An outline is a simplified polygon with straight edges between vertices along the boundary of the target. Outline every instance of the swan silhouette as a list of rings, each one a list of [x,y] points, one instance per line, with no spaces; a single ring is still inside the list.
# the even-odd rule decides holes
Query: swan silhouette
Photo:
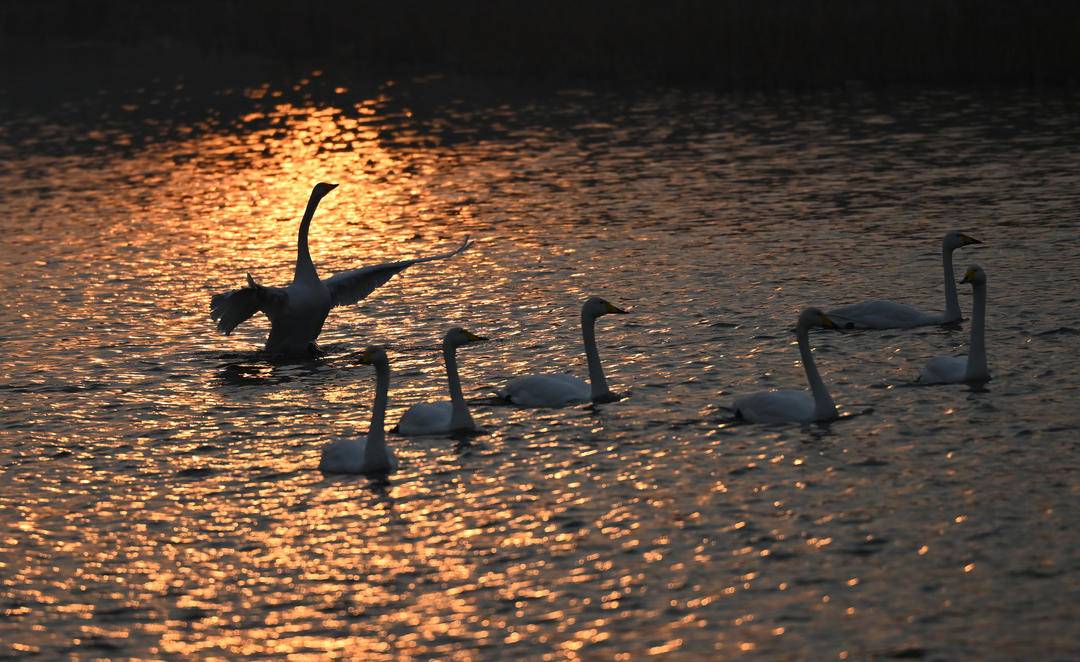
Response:
[[[522,376],[513,380],[497,393],[500,398],[525,407],[559,407],[580,402],[611,402],[620,398],[609,390],[601,363],[596,341],[595,328],[596,319],[607,314],[626,314],[626,311],[599,297],[593,296],[586,300],[582,307],[581,314],[582,335],[588,364],[589,383],[568,374],[549,374]]]
[[[829,311],[828,315],[840,328],[877,329],[910,328],[924,326],[948,324],[961,321],[961,314],[953,269],[952,255],[955,250],[964,246],[983,243],[981,241],[957,231],[951,231],[944,235],[942,242],[942,263],[944,272],[945,292],[945,310],[943,314],[923,312],[909,305],[886,300],[872,300],[840,307]]]
[[[919,382],[925,384],[943,384],[973,382],[987,382],[991,377],[988,369],[985,337],[986,313],[986,275],[982,268],[973,264],[966,272],[960,283],[972,283],[974,300],[969,345],[969,354],[961,356],[941,356],[930,359],[920,371]]]
[[[319,470],[325,473],[358,474],[390,474],[397,470],[398,462],[393,452],[386,444],[384,420],[387,406],[390,374],[388,358],[384,349],[373,345],[365,350],[358,361],[362,364],[373,365],[376,371],[376,392],[369,429],[366,437],[342,439],[329,443],[322,449]]]
[[[450,258],[466,250],[471,244],[468,238],[456,249],[439,255],[385,263],[339,273],[324,280],[319,277],[308,249],[308,230],[319,202],[338,185],[319,182],[312,191],[299,228],[297,256],[293,280],[288,286],[281,288],[262,286],[247,273],[247,286],[211,297],[210,315],[220,331],[227,335],[257,312],[263,312],[271,322],[271,330],[265,345],[266,353],[276,356],[318,356],[320,352],[316,342],[330,309],[359,302],[406,268],[419,263]]]
[[[735,399],[732,409],[738,417],[752,423],[770,423],[830,421],[838,417],[835,405],[816,367],[807,337],[811,327],[834,329],[837,325],[817,308],[807,308],[799,315],[796,331],[800,353],[810,390],[774,390],[755,393]]]

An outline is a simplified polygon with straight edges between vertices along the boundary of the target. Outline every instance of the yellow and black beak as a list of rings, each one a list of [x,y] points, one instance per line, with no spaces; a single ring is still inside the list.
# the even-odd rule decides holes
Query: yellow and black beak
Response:
[[[828,329],[837,329],[839,328],[834,321],[825,314],[823,312],[820,316],[820,324],[823,328]]]
[[[482,336],[477,335],[467,330],[463,332],[470,343],[479,342],[484,342],[489,340],[489,338]]]
[[[363,365],[373,365],[375,356],[377,351],[376,349],[368,348],[363,351],[358,358],[358,362]]]
[[[614,305],[609,302],[605,302],[605,309],[607,313],[624,314],[628,314],[628,311],[618,307]]]
[[[965,284],[973,282],[977,272],[975,269],[968,269],[965,273],[964,277],[958,283]]]
[[[982,244],[983,242],[977,239],[967,235],[961,233],[960,238],[963,245]]]

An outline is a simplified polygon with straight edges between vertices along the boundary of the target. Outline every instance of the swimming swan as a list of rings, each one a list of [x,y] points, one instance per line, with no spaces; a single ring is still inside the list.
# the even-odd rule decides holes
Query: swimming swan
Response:
[[[332,442],[322,449],[319,470],[325,473],[366,474],[376,473],[383,474],[393,473],[398,467],[398,462],[393,453],[386,445],[384,425],[385,413],[388,399],[389,377],[389,365],[385,350],[380,347],[369,347],[362,354],[359,360],[361,364],[374,365],[376,372],[376,393],[368,435],[357,439],[344,439]]]
[[[940,314],[923,312],[911,306],[886,300],[872,300],[845,306],[829,311],[828,315],[842,328],[879,329],[906,328],[953,323],[962,320],[954,278],[952,259],[953,251],[960,247],[983,242],[959,232],[951,231],[946,234],[942,241],[942,256],[945,285],[945,314]]]
[[[991,378],[987,364],[985,336],[986,275],[979,265],[973,265],[966,272],[960,283],[972,283],[974,299],[970,336],[970,345],[969,354],[964,356],[941,356],[930,359],[922,369],[918,381],[924,384],[938,384],[987,381]]]
[[[457,432],[475,431],[477,427],[472,419],[463,395],[457,367],[456,354],[457,348],[468,344],[482,342],[488,340],[456,326],[447,332],[442,345],[451,400],[432,403],[418,403],[409,408],[400,419],[396,429],[399,434],[410,436],[447,434]]]
[[[586,300],[582,307],[581,316],[582,332],[588,364],[590,384],[568,374],[534,375],[516,378],[498,392],[498,396],[516,404],[528,407],[557,407],[580,402],[609,402],[619,398],[609,390],[601,365],[595,337],[595,322],[598,317],[611,313],[626,314],[626,311],[615,306],[602,298],[593,296]]]
[[[736,399],[733,406],[736,416],[753,423],[771,423],[829,421],[837,418],[836,406],[817,370],[809,344],[808,335],[810,327],[836,328],[835,323],[817,308],[807,308],[799,315],[796,331],[800,353],[810,388],[809,392],[802,390],[780,390],[759,392]]]
[[[468,238],[455,250],[435,256],[385,263],[339,273],[325,280],[319,278],[308,249],[308,229],[317,207],[322,198],[335,188],[335,184],[319,183],[313,189],[299,228],[297,259],[292,283],[284,288],[264,287],[247,274],[247,287],[212,296],[210,318],[217,323],[218,330],[228,335],[240,324],[261,311],[270,319],[271,329],[264,351],[272,355],[317,355],[319,351],[315,343],[330,309],[358,302],[403,270],[417,263],[450,258],[467,249],[470,244]]]

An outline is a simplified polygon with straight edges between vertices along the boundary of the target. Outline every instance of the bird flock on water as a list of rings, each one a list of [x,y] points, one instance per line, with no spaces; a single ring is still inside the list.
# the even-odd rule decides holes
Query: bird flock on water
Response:
[[[297,256],[292,283],[282,288],[260,285],[248,273],[246,286],[211,297],[211,318],[225,335],[260,311],[270,320],[271,330],[264,349],[269,356],[322,356],[316,341],[331,309],[356,303],[408,267],[420,263],[452,258],[470,248],[470,240],[445,253],[365,267],[320,278],[308,250],[308,231],[319,202],[337,185],[320,183],[313,188],[299,227]],[[924,312],[905,304],[884,300],[871,300],[826,311],[811,307],[802,311],[797,319],[796,336],[809,390],[770,390],[737,397],[728,408],[737,419],[752,423],[828,422],[839,418],[838,411],[817,369],[809,343],[809,329],[899,329],[959,323],[962,319],[952,261],[953,251],[982,241],[952,230],[943,236],[942,250],[945,290],[945,311],[941,314]],[[521,407],[548,408],[588,402],[609,402],[621,399],[607,385],[597,346],[595,324],[601,316],[629,312],[594,295],[585,301],[581,310],[582,337],[588,368],[588,381],[563,373],[518,376],[495,393],[501,400]],[[361,353],[358,362],[375,367],[376,390],[368,436],[336,440],[323,448],[319,468],[325,473],[384,474],[395,472],[399,464],[386,440],[385,417],[389,394],[390,372],[388,356],[384,347],[370,346]],[[456,326],[446,333],[442,344],[450,397],[448,401],[412,404],[392,430],[404,436],[468,434],[477,430],[462,392],[456,357],[457,349],[488,339]],[[968,355],[931,358],[919,372],[919,384],[984,383],[990,379],[985,343],[986,273],[977,265],[970,266],[959,283],[973,286],[973,307]]]

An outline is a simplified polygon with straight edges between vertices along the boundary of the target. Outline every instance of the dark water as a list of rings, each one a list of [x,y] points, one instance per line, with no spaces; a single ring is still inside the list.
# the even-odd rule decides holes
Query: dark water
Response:
[[[950,91],[809,96],[718,96],[703,92],[499,91],[474,82],[434,79],[355,87],[311,74],[290,80],[193,91],[181,81],[85,90],[60,103],[12,98],[0,108],[3,273],[0,277],[0,655],[56,657],[317,656],[564,659],[715,658],[747,654],[771,659],[960,658],[1069,658],[1078,654],[1077,501],[1080,244],[1080,130],[1073,98]],[[576,308],[591,293],[633,308],[633,316],[602,319],[598,336],[610,383],[631,396],[619,403],[539,412],[476,404],[472,413],[488,432],[470,442],[389,437],[403,467],[387,484],[316,472],[321,445],[366,430],[375,379],[348,354],[372,342],[392,344],[391,421],[413,401],[445,397],[438,337],[457,324],[497,340],[460,353],[466,396],[479,400],[513,374],[564,367],[585,375]],[[721,405],[762,387],[806,385],[791,331],[799,309],[884,297],[942,310],[940,235],[957,227],[986,243],[957,253],[958,269],[977,260],[989,277],[990,386],[908,387],[927,357],[965,351],[968,328],[812,335],[820,370],[843,411],[860,415],[825,426],[731,426]],[[221,338],[206,315],[210,293],[240,285],[247,270],[268,284],[289,280],[298,217],[316,181],[337,182],[312,225],[313,256],[323,273],[444,249],[470,233],[478,244],[461,258],[410,269],[359,305],[332,313],[321,340],[331,354],[318,364],[270,365],[253,356],[267,329],[262,319]]]

